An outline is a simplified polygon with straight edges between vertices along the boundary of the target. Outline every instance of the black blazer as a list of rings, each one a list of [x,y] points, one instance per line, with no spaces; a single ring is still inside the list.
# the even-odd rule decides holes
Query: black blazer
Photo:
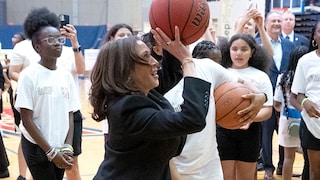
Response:
[[[304,36],[300,34],[296,33],[294,33],[294,39],[293,44],[294,42],[295,46],[299,46],[303,45],[309,47],[309,42],[308,38],[307,38]],[[286,37],[283,37],[282,32],[281,34],[281,38],[284,38]]]
[[[307,38],[304,36],[300,34],[296,33],[294,33],[294,42],[292,42],[296,45],[294,46],[299,46],[303,45],[309,47],[309,42],[308,38]]]
[[[160,87],[149,92],[148,96],[133,94],[121,94],[108,97],[107,108],[108,113],[107,117],[109,125],[109,134],[108,141],[105,146],[105,156],[94,179],[97,180],[104,180],[108,179],[117,180],[143,180],[147,179],[158,180],[170,180],[171,178],[168,162],[171,158],[180,154],[184,145],[186,138],[186,134],[188,134],[201,131],[205,126],[205,118],[207,114],[209,104],[210,88],[210,83],[197,78],[185,77],[183,97],[185,101],[181,107],[182,111],[178,113],[174,112],[173,107],[162,95],[178,82],[181,71],[179,72],[180,62],[170,60],[166,66],[173,71],[162,71],[160,74],[165,77],[160,78]],[[178,76],[176,77],[167,77],[169,76]],[[173,73],[174,70],[178,72]]]

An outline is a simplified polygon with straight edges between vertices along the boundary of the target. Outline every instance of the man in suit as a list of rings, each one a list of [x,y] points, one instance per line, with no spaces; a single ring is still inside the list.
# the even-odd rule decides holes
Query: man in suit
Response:
[[[299,46],[304,45],[308,47],[309,45],[309,40],[304,36],[300,34],[294,32],[295,22],[295,16],[292,12],[288,11],[287,11],[282,14],[282,20],[281,29],[282,27],[281,37],[288,39],[292,42],[297,46]]]
[[[268,74],[273,86],[273,92],[274,92],[278,75],[286,71],[288,64],[290,60],[289,55],[295,46],[294,44],[287,39],[280,37],[281,29],[281,19],[282,21],[281,15],[277,12],[269,12],[266,17],[265,22],[265,27],[268,35],[272,44],[274,52],[273,58],[271,62],[268,70]],[[275,168],[272,162],[272,146],[273,132],[278,130],[278,116],[275,110],[273,108],[272,116],[267,120],[262,123],[262,154],[263,164],[265,171],[264,179],[269,180],[273,179],[273,173]],[[284,159],[283,147],[279,147],[279,160],[278,164],[277,171],[282,172],[283,157]],[[261,43],[261,39],[257,39],[257,43]]]

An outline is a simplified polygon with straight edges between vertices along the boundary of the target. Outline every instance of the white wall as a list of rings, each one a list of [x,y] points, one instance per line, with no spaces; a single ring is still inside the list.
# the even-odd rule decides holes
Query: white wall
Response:
[[[213,25],[216,29],[217,35],[223,36],[227,36],[228,37],[233,34],[234,28],[234,23],[237,18],[238,17],[246,12],[247,9],[252,2],[253,6],[257,5],[258,9],[262,14],[263,18],[264,17],[265,9],[265,1],[259,0],[221,0],[219,1],[209,2],[210,11],[211,17],[213,20]]]

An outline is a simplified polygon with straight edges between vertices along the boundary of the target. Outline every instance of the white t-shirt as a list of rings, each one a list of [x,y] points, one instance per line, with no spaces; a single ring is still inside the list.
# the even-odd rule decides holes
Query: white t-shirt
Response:
[[[305,94],[308,99],[320,106],[320,57],[317,56],[316,51],[312,51],[302,56],[298,62],[294,78],[291,89],[292,93],[296,94],[300,93]],[[302,113],[303,119],[305,122],[308,129],[316,138],[320,139],[320,118],[316,118],[310,117],[303,108]]]
[[[25,108],[33,111],[33,118],[34,122],[41,132],[43,136],[50,145],[54,147],[60,147],[64,144],[69,128],[69,112],[80,109],[80,104],[79,99],[77,96],[75,85],[72,77],[68,71],[62,69],[50,70],[37,63],[34,63],[22,71],[19,77],[19,81],[17,85],[17,90],[19,93],[15,103],[15,107],[20,113],[20,108]],[[23,123],[20,123],[20,129],[23,135],[32,143],[37,144],[27,131],[23,125]]]
[[[76,72],[75,56],[73,51],[72,48],[72,47],[63,46],[62,53],[61,55],[57,60],[56,64],[58,68],[63,68],[70,72],[73,77],[73,79],[75,83],[77,91],[78,96],[80,96],[79,93],[80,88],[79,87],[79,78],[77,73]]]
[[[269,76],[264,72],[260,70],[253,67],[250,67],[242,69],[238,69],[228,68],[228,70],[229,70],[240,77],[248,82],[249,82],[261,92],[263,92],[267,95],[268,101],[264,103],[264,106],[273,106],[273,91],[271,82]]]
[[[223,180],[223,173],[217,148],[216,133],[216,125],[215,118],[216,112],[215,103],[213,95],[214,90],[221,84],[225,82],[236,82],[239,77],[234,76],[223,67],[210,59],[207,58],[203,59],[194,59],[198,77],[211,83],[211,89],[209,107],[208,113],[206,117],[206,127],[200,132],[188,135],[186,141],[185,145],[180,155],[172,159],[177,168],[177,169],[183,180]],[[183,103],[182,93],[183,89],[183,80],[181,80],[175,87],[168,92],[165,96],[170,102],[176,111],[181,111],[180,105]]]
[[[289,135],[288,127],[289,127],[291,121],[287,119],[287,116],[283,113],[285,112],[284,109],[285,107],[283,93],[282,88],[279,84],[280,81],[283,74],[281,74],[280,76],[279,74],[277,81],[277,85],[275,89],[274,100],[281,103],[281,107],[279,123],[278,136],[278,138],[279,144],[283,146],[284,147],[299,147],[300,145],[300,138],[298,137],[294,137]],[[290,100],[290,93],[286,92],[286,98],[287,108],[291,110],[295,110],[295,108],[291,105]],[[300,118],[296,119],[299,120],[300,120]]]
[[[103,129],[102,127],[103,134],[108,134],[109,130],[108,120],[106,119],[105,119],[101,122],[103,122]]]
[[[16,44],[13,49],[12,54],[10,61],[10,65],[23,65],[23,69],[24,69],[31,64],[38,62],[40,59],[40,57],[38,53],[33,48],[31,40],[27,39]]]

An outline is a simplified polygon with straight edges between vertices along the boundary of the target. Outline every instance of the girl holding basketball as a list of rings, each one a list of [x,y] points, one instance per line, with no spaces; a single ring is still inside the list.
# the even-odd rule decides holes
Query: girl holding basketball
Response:
[[[269,118],[272,112],[273,97],[271,81],[265,71],[269,61],[268,57],[265,51],[257,44],[252,36],[247,34],[237,34],[232,36],[222,57],[222,65],[241,78],[250,83],[260,91],[266,94],[267,100],[253,121],[247,124],[247,125],[236,130],[225,129],[217,125],[217,136],[218,148],[224,175],[224,179],[249,180],[255,179],[257,162],[260,150],[261,136],[261,122]]]

